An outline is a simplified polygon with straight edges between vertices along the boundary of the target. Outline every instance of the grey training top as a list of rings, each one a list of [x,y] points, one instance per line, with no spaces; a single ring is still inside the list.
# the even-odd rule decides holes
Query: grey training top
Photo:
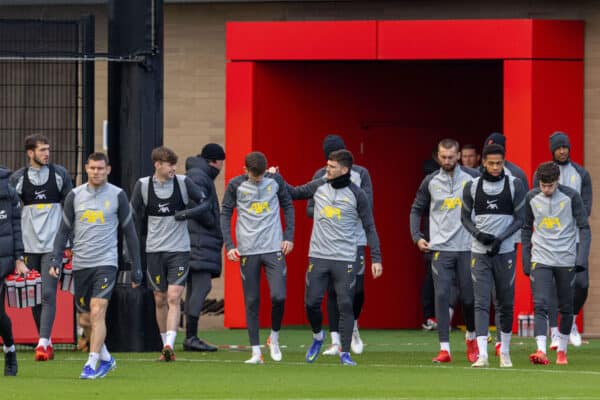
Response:
[[[55,238],[61,222],[62,208],[60,203],[54,203],[50,204],[31,204],[23,207],[21,217],[22,234],[25,252],[37,254],[52,252]],[[48,181],[49,175],[49,170],[48,166],[42,166],[41,168],[25,167],[18,170],[11,175],[10,179],[10,183],[21,197],[23,186],[23,176],[26,168],[28,172],[28,177],[31,183],[36,186],[44,185]],[[71,190],[72,188],[71,178],[65,168],[59,165],[53,164],[55,171],[55,178],[57,186],[63,201]]]
[[[565,164],[558,164],[560,171],[559,184],[572,188],[580,194],[588,216],[591,215],[593,200],[592,186],[590,174],[580,165],[571,161],[570,161]],[[534,188],[539,187],[539,181],[536,175],[534,173]]]
[[[525,220],[522,230],[523,260],[524,266],[536,263],[561,267],[586,266],[590,248],[591,234],[587,214],[580,195],[573,189],[560,184],[550,197],[545,196],[538,187],[532,190],[526,195]],[[579,232],[579,246],[575,245],[577,232]]]
[[[524,205],[526,192],[521,180],[512,176],[506,175],[504,178],[496,182],[489,181],[479,177],[466,184],[463,195],[462,222],[466,229],[474,236],[479,232],[491,234],[502,240],[499,254],[509,253],[515,250],[515,238],[514,233],[518,232],[523,222]],[[483,179],[482,188],[484,194],[494,196],[499,194],[503,191],[506,179],[509,179],[509,185],[513,207],[513,215],[493,213],[480,215],[473,215],[474,206],[476,199],[476,192],[479,181]],[[486,245],[473,238],[471,250],[472,253],[485,254],[491,247],[491,245]],[[476,218],[473,222],[473,216]]]
[[[150,253],[163,252],[190,252],[190,239],[186,220],[177,221],[173,215],[160,217],[146,215],[146,206],[148,202],[149,177],[143,177],[137,181],[132,194],[131,202],[139,237],[146,236],[145,251]],[[184,175],[177,175],[182,201],[186,206],[191,198],[197,205],[186,213],[200,213],[208,209],[208,205],[203,202],[205,197],[201,189]],[[155,195],[160,199],[169,199],[173,193],[174,187],[174,179],[169,179],[162,183],[154,176],[152,176]],[[147,223],[143,226],[147,218]]]
[[[463,190],[467,183],[479,175],[478,171],[457,164],[452,175],[441,168],[425,177],[418,190],[411,208],[410,217],[410,224],[411,236],[414,243],[424,237],[420,226],[421,218],[425,211],[429,208],[429,229],[430,235],[429,246],[432,251],[471,251],[471,236],[461,222],[461,210],[463,203]]]
[[[372,208],[373,206],[373,195],[372,182],[368,170],[360,165],[353,165],[350,173],[352,183],[360,187],[366,194]],[[366,246],[367,242],[366,234],[361,221],[359,220],[356,227],[357,243],[358,246]],[[326,176],[326,166],[316,171],[312,179],[312,181]],[[309,198],[307,206],[307,213],[310,218],[313,218],[314,206],[314,200]]]
[[[314,199],[313,224],[309,252],[310,257],[339,261],[347,261],[352,262],[356,260],[358,243],[356,233],[356,226],[361,222],[365,231],[373,262],[381,263],[381,256],[379,241],[369,200],[365,192],[353,182],[343,188],[335,188],[324,179],[317,179],[296,188],[288,186],[293,199]]]
[[[295,217],[293,204],[285,184],[280,176],[266,173],[258,183],[251,181],[247,175],[241,175],[234,178],[228,183],[222,203],[221,224],[224,243],[228,251],[236,247],[241,255],[248,255],[263,254],[281,251],[282,240],[293,241]],[[234,208],[237,208],[236,235],[237,246],[234,245],[231,232],[231,219]],[[285,222],[285,232],[282,232],[282,228],[280,216],[280,206],[283,210]]]
[[[127,244],[128,252],[131,258],[133,272],[141,271],[140,262],[139,245],[133,222],[132,213],[126,194],[122,189],[111,184],[107,183],[96,189],[86,183],[72,190],[65,200],[62,222],[54,244],[53,259],[60,260],[69,234],[73,232],[73,269],[78,270],[104,266],[118,267],[118,227],[121,226]]]

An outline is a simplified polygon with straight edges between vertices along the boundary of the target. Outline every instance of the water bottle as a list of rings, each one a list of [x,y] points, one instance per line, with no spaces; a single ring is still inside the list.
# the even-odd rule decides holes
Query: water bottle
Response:
[[[61,290],[71,292],[72,290],[72,263],[70,262],[66,264],[65,263],[61,276]]]
[[[9,274],[5,279],[6,289],[7,287],[8,306],[11,307],[17,307],[16,299],[16,295],[15,282],[16,276],[13,274]]]
[[[528,336],[527,316],[523,314],[519,314],[518,317],[518,336],[524,337],[523,336]]]
[[[35,280],[35,293],[36,305],[38,305],[42,304],[42,281],[41,274],[37,271],[34,270]]]
[[[535,326],[534,319],[534,315],[529,314],[528,316],[527,314],[528,326],[528,332],[527,336],[530,337],[534,337],[535,333]]]
[[[19,308],[26,308],[27,306],[27,296],[25,279],[21,276],[19,276],[15,279],[16,299],[16,307]]]
[[[36,305],[36,292],[35,288],[36,284],[36,278],[34,273],[33,272],[29,272],[26,276],[26,280],[25,278],[26,283],[27,307],[32,307]]]

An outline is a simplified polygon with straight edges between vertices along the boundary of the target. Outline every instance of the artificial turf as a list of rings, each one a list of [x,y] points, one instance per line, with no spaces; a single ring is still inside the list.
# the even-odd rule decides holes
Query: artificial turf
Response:
[[[286,328],[281,332],[280,341],[284,359],[279,364],[270,360],[267,349],[263,350],[265,365],[246,365],[242,362],[250,356],[249,350],[220,349],[217,353],[182,352],[180,338],[176,347],[177,362],[157,362],[158,353],[113,353],[119,366],[102,380],[82,381],[77,378],[88,355],[78,352],[57,350],[54,362],[33,362],[33,351],[18,351],[19,373],[16,378],[0,377],[0,399],[145,399],[300,399],[413,399],[417,398],[448,399],[572,399],[600,399],[600,341],[593,340],[579,348],[568,348],[569,366],[553,366],[555,354],[549,353],[552,364],[547,366],[530,365],[527,355],[536,349],[533,338],[513,337],[512,353],[513,369],[500,369],[490,344],[490,369],[472,369],[464,356],[464,334],[453,331],[451,338],[453,360],[451,364],[433,365],[430,360],[438,351],[437,333],[405,330],[361,330],[366,345],[364,354],[353,356],[358,363],[357,367],[342,367],[337,357],[320,356],[314,364],[304,362],[304,353],[312,338],[307,328]],[[203,333],[202,338],[219,345],[247,345],[245,330],[217,330]],[[266,339],[267,331],[261,331],[261,339]]]

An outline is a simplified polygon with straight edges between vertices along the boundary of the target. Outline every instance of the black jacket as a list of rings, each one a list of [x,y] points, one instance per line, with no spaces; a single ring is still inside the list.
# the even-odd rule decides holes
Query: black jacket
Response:
[[[0,279],[2,279],[15,269],[15,258],[23,256],[24,252],[21,229],[21,219],[20,200],[15,190],[9,184],[10,171],[0,167]]]
[[[186,174],[194,183],[200,187],[205,196],[206,200],[204,200],[212,205],[207,212],[193,218],[188,219],[188,227],[190,235],[191,248],[189,265],[191,271],[197,271],[210,272],[213,278],[220,276],[222,269],[222,253],[223,239],[221,231],[219,218],[220,214],[218,199],[215,186],[214,181],[219,172],[216,168],[209,166],[207,162],[204,158],[197,156],[195,157],[189,157],[186,161]]]

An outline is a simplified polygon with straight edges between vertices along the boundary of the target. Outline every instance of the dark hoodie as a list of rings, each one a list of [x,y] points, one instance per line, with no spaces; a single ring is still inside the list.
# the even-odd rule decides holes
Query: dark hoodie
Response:
[[[199,186],[211,206],[208,212],[193,218],[188,219],[188,228],[190,235],[191,248],[189,264],[191,271],[197,271],[210,272],[214,278],[220,276],[222,269],[222,249],[223,241],[219,220],[220,216],[218,199],[214,183],[214,179],[218,176],[219,170],[209,165],[205,159],[199,156],[189,157],[186,161],[186,174],[195,184]]]
[[[10,170],[0,167],[0,279],[5,279],[3,278],[15,269],[15,258],[24,255],[24,249],[22,239],[20,218],[21,214],[19,197],[16,192],[9,184]]]

